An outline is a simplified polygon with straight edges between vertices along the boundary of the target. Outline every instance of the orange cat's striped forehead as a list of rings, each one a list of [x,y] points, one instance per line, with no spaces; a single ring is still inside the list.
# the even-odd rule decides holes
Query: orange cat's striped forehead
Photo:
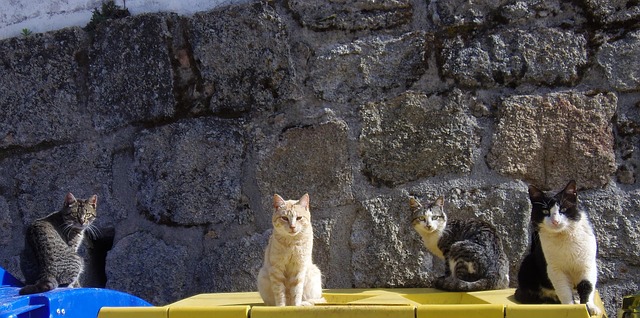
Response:
[[[274,209],[274,215],[287,215],[292,214],[300,216],[310,217],[309,206],[309,199],[308,194],[306,194],[298,200],[285,200],[277,194],[275,194],[273,203]]]

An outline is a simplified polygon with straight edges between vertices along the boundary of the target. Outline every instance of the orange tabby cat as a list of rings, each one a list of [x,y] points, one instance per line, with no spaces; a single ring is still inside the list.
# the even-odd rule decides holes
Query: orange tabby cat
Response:
[[[298,200],[285,200],[275,193],[273,200],[274,212],[272,217],[273,231],[265,251],[264,263],[258,275],[257,283],[259,292],[265,304],[272,306],[307,306],[326,301],[322,296],[321,272],[318,267],[312,263],[313,233],[309,208],[309,197],[307,193]]]

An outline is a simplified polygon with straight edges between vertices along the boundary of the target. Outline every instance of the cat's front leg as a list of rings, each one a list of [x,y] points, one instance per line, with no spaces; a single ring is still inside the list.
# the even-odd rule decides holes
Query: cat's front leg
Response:
[[[547,273],[550,280],[559,299],[562,304],[574,304],[573,293],[573,288],[570,279],[562,272],[548,265],[547,269]]]
[[[585,279],[580,282],[577,286],[578,295],[579,295],[581,304],[586,304],[588,310],[591,316],[601,314],[600,308],[595,305],[594,299],[595,295],[595,290],[594,285],[589,280]]]
[[[271,286],[275,302],[275,306],[286,306],[286,293],[284,281],[285,281],[284,273],[281,270],[273,269],[269,271],[269,277],[271,282]]]
[[[302,306],[302,301],[304,289],[304,284],[306,277],[306,269],[301,270],[295,275],[290,278],[289,283],[291,295],[293,301],[291,305],[298,306]]]

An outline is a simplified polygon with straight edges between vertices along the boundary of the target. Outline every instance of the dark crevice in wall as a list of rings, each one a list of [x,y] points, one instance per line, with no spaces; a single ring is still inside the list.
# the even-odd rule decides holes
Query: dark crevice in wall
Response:
[[[172,34],[171,41],[167,41],[168,50],[170,54],[171,62],[174,76],[173,80],[174,86],[173,90],[176,101],[176,117],[190,117],[196,115],[201,115],[208,112],[209,97],[204,94],[201,74],[196,66],[196,62],[193,54],[193,50],[189,41],[189,20],[179,17],[175,19],[167,19],[167,27]]]
[[[97,234],[89,233],[86,236],[87,255],[85,257],[84,281],[81,281],[83,287],[97,287],[102,288],[106,287],[107,280],[106,269],[106,259],[108,252],[112,249],[114,240],[115,230],[112,228],[108,229],[101,229]]]

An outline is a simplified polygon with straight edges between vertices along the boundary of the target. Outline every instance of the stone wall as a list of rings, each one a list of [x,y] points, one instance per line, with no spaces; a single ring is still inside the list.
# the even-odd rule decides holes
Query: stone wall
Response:
[[[516,286],[517,269],[529,243],[527,183],[556,192],[571,179],[578,180],[581,207],[589,213],[599,241],[599,290],[612,317],[623,296],[640,288],[640,194],[637,179],[640,133],[640,6],[631,1],[470,1],[466,0],[326,1],[278,0],[229,5],[188,17],[171,14],[145,14],[108,22],[90,34],[77,27],[0,41],[0,265],[20,276],[19,259],[26,224],[59,208],[68,190],[80,197],[98,194],[100,235],[89,239],[83,251],[89,264],[83,284],[123,290],[160,306],[194,294],[253,290],[270,229],[271,199],[274,192],[291,199],[310,193],[315,237],[314,258],[323,272],[326,288],[377,287],[429,287],[444,265],[427,253],[410,224],[407,197],[412,194],[426,199],[445,194],[447,212],[454,218],[478,218],[491,221],[502,235],[511,261],[512,286]]]

